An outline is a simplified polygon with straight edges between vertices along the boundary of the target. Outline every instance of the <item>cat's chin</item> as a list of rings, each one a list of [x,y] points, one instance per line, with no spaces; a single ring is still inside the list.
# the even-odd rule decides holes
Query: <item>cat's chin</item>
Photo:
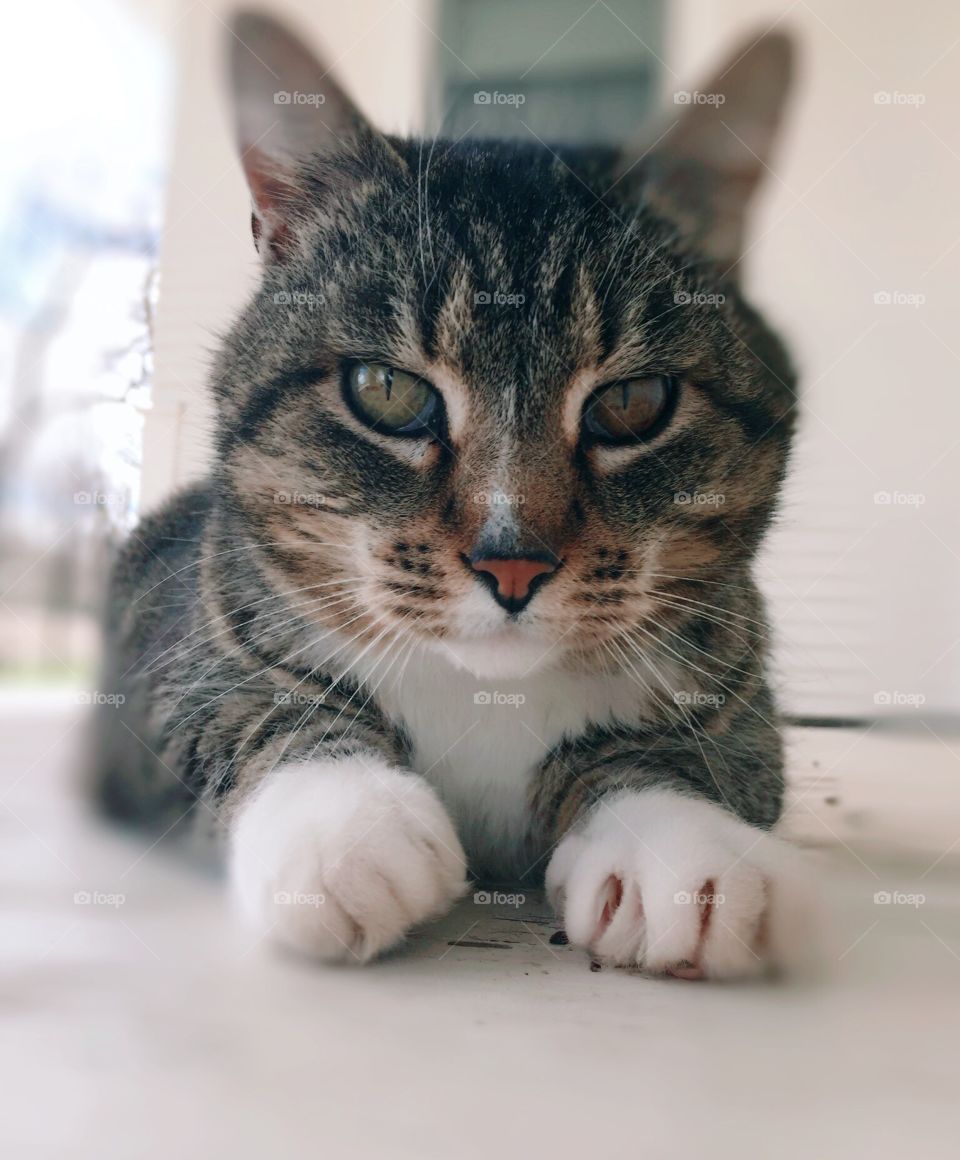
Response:
[[[504,629],[480,636],[451,638],[445,639],[440,647],[443,655],[458,667],[479,678],[518,679],[555,666],[561,658],[561,650],[552,643],[513,628]]]

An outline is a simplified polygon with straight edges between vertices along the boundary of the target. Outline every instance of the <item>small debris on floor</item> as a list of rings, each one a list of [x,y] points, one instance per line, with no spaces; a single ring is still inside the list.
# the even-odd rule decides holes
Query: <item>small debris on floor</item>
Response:
[[[550,936],[549,943],[552,945],[568,945],[569,940],[565,931],[561,929],[556,931]]]

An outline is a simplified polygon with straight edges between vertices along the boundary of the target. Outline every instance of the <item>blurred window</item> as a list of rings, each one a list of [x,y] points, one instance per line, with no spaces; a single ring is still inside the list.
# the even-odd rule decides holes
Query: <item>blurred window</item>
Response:
[[[600,3],[585,7],[580,0],[443,0],[440,7],[440,33],[443,42],[438,48],[441,83],[441,107],[434,110],[435,130],[452,139],[462,135],[509,137],[568,143],[621,143],[634,135],[656,102],[662,65],[663,5],[657,0],[630,0],[612,5]]]
[[[3,124],[0,156],[0,430],[0,675],[18,679],[75,676],[90,666],[95,650],[96,622],[111,545],[133,526],[137,515],[143,416],[150,403],[153,313],[157,287],[156,260],[166,164],[165,132],[170,80],[162,1],[151,5],[95,0],[79,5],[64,1],[19,8],[2,47]],[[23,44],[44,46],[41,54],[22,52]]]

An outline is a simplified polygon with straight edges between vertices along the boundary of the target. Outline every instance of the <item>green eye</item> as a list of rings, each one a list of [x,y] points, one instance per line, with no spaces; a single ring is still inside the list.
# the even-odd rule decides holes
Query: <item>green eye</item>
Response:
[[[616,444],[628,443],[649,437],[661,429],[669,418],[676,392],[674,381],[666,376],[657,375],[617,382],[601,390],[589,400],[584,412],[583,427],[586,434],[597,441]]]
[[[442,407],[436,390],[424,380],[410,373],[379,363],[356,362],[348,365],[344,377],[344,390],[346,399],[352,410],[373,429],[386,433],[403,436],[421,436],[435,432],[442,417]]]

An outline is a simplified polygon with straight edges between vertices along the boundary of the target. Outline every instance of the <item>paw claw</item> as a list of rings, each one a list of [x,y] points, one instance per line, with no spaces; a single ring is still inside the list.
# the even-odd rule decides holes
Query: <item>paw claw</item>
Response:
[[[547,872],[549,896],[558,904],[571,941],[605,961],[684,979],[754,977],[765,972],[770,961],[783,965],[787,950],[796,958],[796,949],[784,941],[783,899],[796,896],[797,852],[708,801],[655,790],[617,794],[558,846]]]
[[[623,899],[623,881],[615,875],[611,875],[607,880],[604,886],[601,915],[591,946],[597,944],[610,925]]]

